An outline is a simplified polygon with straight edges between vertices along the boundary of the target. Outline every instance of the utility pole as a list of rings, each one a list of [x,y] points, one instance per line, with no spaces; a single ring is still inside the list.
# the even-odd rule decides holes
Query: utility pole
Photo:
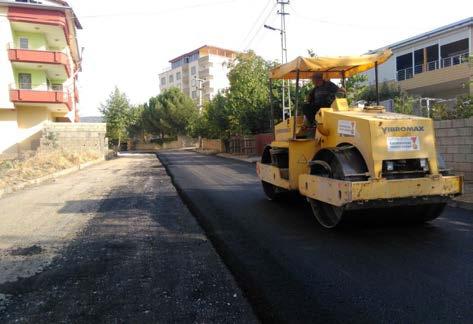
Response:
[[[290,14],[285,11],[285,6],[290,4],[290,0],[276,0],[277,4],[279,4],[280,8],[276,13],[281,16],[281,28],[276,28],[265,24],[264,27],[271,30],[280,32],[281,40],[281,64],[285,64],[288,60],[287,49],[286,26],[286,16]],[[283,121],[287,117],[291,117],[291,110],[290,87],[290,80],[286,80],[282,79],[282,95]],[[287,85],[287,103],[286,100],[286,83]]]
[[[281,37],[281,63],[284,64],[288,62],[287,48],[286,27],[286,17],[289,13],[285,12],[285,6],[289,4],[290,0],[276,0],[280,7],[277,13],[280,15],[281,21],[280,33]],[[283,116],[283,120],[285,120],[287,116],[291,117],[291,108],[290,85],[290,80],[282,80],[282,96]],[[286,83],[287,81],[287,106],[286,104],[285,91]]]

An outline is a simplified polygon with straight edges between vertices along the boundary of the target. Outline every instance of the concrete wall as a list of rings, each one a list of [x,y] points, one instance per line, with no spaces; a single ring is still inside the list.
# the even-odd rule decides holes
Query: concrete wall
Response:
[[[44,107],[31,107],[21,106],[14,110],[4,110],[0,109],[0,155],[3,155],[2,158],[14,158],[22,151],[34,150],[38,147],[38,143],[44,123],[53,119],[53,114]]]
[[[133,151],[150,152],[154,152],[159,150],[168,149],[177,149],[189,147],[197,147],[198,141],[195,139],[185,136],[179,136],[177,140],[169,142],[165,142],[161,144],[155,143],[136,143],[132,145],[129,149]]]
[[[202,138],[200,144],[200,149],[213,151],[218,152],[225,152],[225,147],[223,141],[219,139],[210,139]]]
[[[0,64],[1,68],[0,79],[0,110],[5,109],[14,109],[14,104],[10,101],[9,92],[10,85],[14,83],[13,72],[12,65],[9,59],[7,50],[8,44],[13,42],[12,32],[10,23],[7,17],[7,7],[0,7]]]
[[[473,181],[473,118],[467,119],[435,121],[437,147],[438,151],[444,158],[448,168],[452,169],[459,174],[463,174],[466,181]]]
[[[15,158],[18,152],[17,141],[16,139],[18,135],[17,118],[17,110],[4,110],[0,109],[0,156],[2,155],[6,158]]]
[[[39,145],[39,140],[42,135],[43,125],[52,119],[51,112],[47,108],[43,107],[19,107],[16,109],[18,113],[17,121],[18,125],[17,137],[16,141],[20,151],[31,150],[36,150]]]
[[[43,128],[39,144],[38,151],[45,151],[61,149],[70,152],[95,152],[99,155],[104,156],[108,153],[108,142],[105,136],[106,132],[106,123],[46,123]]]

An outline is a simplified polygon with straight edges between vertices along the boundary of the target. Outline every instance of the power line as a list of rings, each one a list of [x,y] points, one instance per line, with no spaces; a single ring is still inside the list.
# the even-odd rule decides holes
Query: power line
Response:
[[[217,6],[237,2],[242,0],[226,0],[228,1],[223,1],[204,3],[185,6],[180,7],[161,10],[157,12],[152,12],[154,11],[148,12],[138,12],[116,13],[103,14],[87,15],[80,15],[79,18],[82,19],[106,18],[122,17],[127,16],[150,16],[161,15],[176,11],[206,7]]]
[[[355,24],[349,23],[341,23],[333,21],[331,21],[323,19],[319,19],[299,14],[293,7],[289,7],[289,8],[293,15],[299,18],[303,19],[317,23],[328,25],[338,26],[343,27],[357,28],[364,29],[373,29],[372,25]],[[400,26],[391,26],[387,27],[386,25],[382,26],[378,26],[375,28],[390,29],[397,28]]]
[[[272,6],[270,11],[267,14],[267,15],[258,28],[256,32],[253,36],[249,41],[245,47],[245,50],[247,50],[251,45],[256,37],[260,32],[263,28],[263,26],[267,21],[275,8],[276,8],[277,4],[277,3]]]
[[[268,0],[268,1],[261,11],[257,18],[249,30],[242,42],[242,44],[245,44],[251,34],[257,26],[258,23],[264,14],[271,4],[272,0]]]

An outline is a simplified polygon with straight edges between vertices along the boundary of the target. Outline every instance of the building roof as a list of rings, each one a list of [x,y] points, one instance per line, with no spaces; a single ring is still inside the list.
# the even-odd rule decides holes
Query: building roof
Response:
[[[75,27],[78,29],[82,29],[82,26],[74,11],[70,5],[66,1],[58,0],[49,0],[50,3],[54,3],[58,5],[58,6],[50,4],[50,5],[43,3],[20,2],[4,0],[0,0],[0,5],[4,5],[18,7],[24,7],[42,9],[68,11],[72,14]]]
[[[171,63],[177,62],[178,61],[184,57],[189,56],[193,54],[198,53],[201,49],[208,48],[220,50],[233,53],[237,53],[236,51],[223,48],[214,46],[206,45],[204,45],[200,47],[187,53],[181,55],[169,61]]]
[[[469,26],[473,26],[473,17],[470,17],[444,26],[443,26],[421,34],[411,37],[389,45],[382,48],[386,48],[394,49],[412,44],[413,43],[424,40],[443,33]],[[369,53],[379,51],[380,49],[373,51]]]

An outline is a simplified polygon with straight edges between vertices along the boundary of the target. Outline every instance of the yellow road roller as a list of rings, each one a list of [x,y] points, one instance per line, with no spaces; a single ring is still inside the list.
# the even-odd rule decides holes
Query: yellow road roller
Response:
[[[298,58],[286,64],[280,65],[270,71],[270,81],[280,79],[295,80],[296,88],[294,112],[292,116],[283,116],[283,121],[273,127],[275,140],[266,147],[256,167],[264,192],[270,200],[277,200],[284,192],[295,191],[306,197],[318,222],[326,228],[334,228],[351,213],[357,214],[377,210],[377,216],[383,217],[385,211],[396,212],[417,222],[431,221],[441,214],[449,199],[463,192],[463,177],[451,175],[444,162],[437,153],[433,122],[430,118],[388,112],[378,101],[376,105],[362,107],[349,107],[346,98],[335,98],[330,107],[321,108],[316,112],[313,130],[308,129],[299,111],[298,97],[300,89],[300,80],[309,79],[315,73],[322,73],[325,79],[340,79],[344,85],[345,78],[374,68],[377,90],[378,86],[378,67],[391,56],[391,51],[385,51],[359,56]]]

